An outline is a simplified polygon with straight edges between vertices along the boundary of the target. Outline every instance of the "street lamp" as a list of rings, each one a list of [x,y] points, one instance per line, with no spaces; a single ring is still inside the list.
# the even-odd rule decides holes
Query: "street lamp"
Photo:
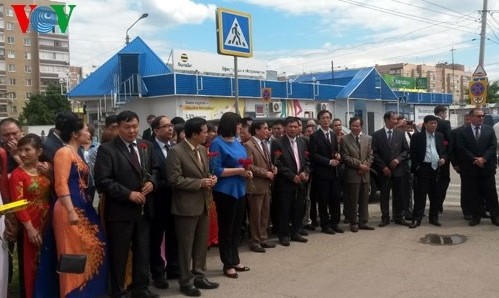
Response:
[[[144,18],[148,17],[148,13],[144,13],[129,27],[128,28],[126,31],[126,45],[130,44],[129,43],[129,40],[130,38],[128,34],[129,30],[139,21]]]

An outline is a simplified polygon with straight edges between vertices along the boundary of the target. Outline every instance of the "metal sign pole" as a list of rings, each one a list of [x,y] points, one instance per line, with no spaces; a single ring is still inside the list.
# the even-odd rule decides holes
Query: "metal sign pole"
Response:
[[[234,56],[234,74],[235,84],[234,82],[235,90],[235,113],[239,115],[240,115],[239,106],[239,97],[238,78],[238,63],[237,56]]]

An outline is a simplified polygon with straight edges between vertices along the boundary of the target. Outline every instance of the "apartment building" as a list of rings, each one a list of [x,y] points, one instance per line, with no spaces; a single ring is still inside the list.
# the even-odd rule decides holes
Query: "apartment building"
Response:
[[[58,26],[54,26],[51,33],[40,33],[30,28],[23,34],[12,5],[26,3],[25,14],[29,16],[29,5],[48,6],[52,4],[64,4],[66,3],[44,0],[29,1],[23,0],[3,0],[0,4],[0,118],[7,117],[18,118],[23,108],[32,94],[43,92],[49,84],[61,85],[62,92],[66,92],[67,81],[70,80],[70,64],[68,31],[62,33]]]
[[[472,73],[465,70],[465,66],[460,64],[456,64],[440,63],[436,65],[415,64],[403,63],[395,63],[397,64],[376,65],[376,69],[382,74],[387,74],[404,77],[417,78],[427,78],[427,92],[444,93],[449,93],[453,94],[453,103],[458,104],[466,102],[468,96],[467,92],[469,83],[472,79]]]

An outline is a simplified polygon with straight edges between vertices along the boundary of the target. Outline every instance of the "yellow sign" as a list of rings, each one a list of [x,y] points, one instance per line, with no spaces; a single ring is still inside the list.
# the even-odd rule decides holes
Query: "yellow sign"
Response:
[[[488,81],[486,80],[478,80],[474,81],[469,82],[469,92],[470,104],[483,105],[487,103],[487,91]]]

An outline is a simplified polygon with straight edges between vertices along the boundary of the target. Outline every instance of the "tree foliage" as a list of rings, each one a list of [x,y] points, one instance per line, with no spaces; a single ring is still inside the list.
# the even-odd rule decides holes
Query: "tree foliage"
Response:
[[[44,93],[32,95],[29,101],[23,109],[19,119],[24,125],[49,125],[54,124],[55,115],[60,111],[71,110],[71,106],[66,96],[62,95],[59,86],[49,85]]]
[[[487,102],[490,103],[499,103],[499,81],[492,81],[494,82],[489,82],[487,94]]]

